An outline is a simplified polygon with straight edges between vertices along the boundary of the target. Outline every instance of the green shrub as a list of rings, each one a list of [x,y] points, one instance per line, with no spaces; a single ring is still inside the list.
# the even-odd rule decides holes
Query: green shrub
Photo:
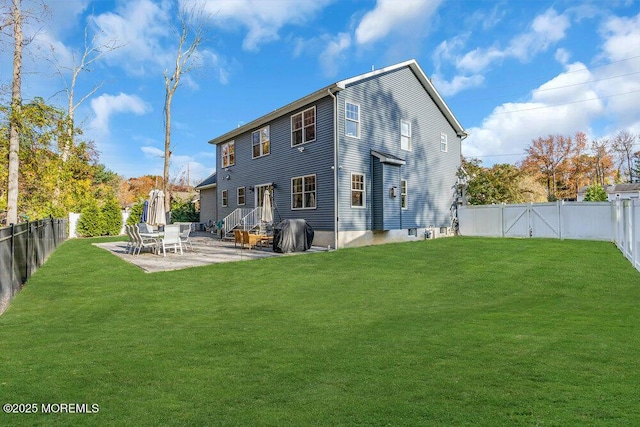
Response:
[[[83,209],[77,224],[76,232],[79,236],[90,237],[100,236],[104,229],[103,218],[95,200],[92,200],[88,206]]]
[[[588,187],[585,196],[584,201],[606,201],[608,200],[606,191],[599,184],[595,184]]]
[[[122,217],[121,208],[118,202],[115,198],[109,198],[103,207],[101,213],[102,217],[102,221],[104,228],[102,231],[102,235],[119,235],[122,227]]]
[[[134,225],[140,222],[144,207],[145,200],[141,199],[132,206],[130,210],[129,215],[127,219],[126,224],[130,225]]]
[[[171,222],[199,222],[199,212],[195,208],[195,204],[190,201],[183,201],[178,199],[174,199],[171,204]]]

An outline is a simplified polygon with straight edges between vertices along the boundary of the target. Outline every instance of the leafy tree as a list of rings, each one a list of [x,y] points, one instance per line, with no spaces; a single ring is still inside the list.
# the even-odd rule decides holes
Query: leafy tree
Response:
[[[585,196],[584,201],[607,201],[608,197],[606,192],[602,186],[598,184],[593,184],[587,188]]]
[[[526,149],[527,157],[523,163],[522,168],[528,172],[541,174],[546,183],[548,200],[553,201],[557,199],[558,178],[562,178],[562,173],[564,168],[568,167],[567,159],[575,148],[573,138],[560,135],[550,135],[546,138],[540,138],[533,140],[531,145]]]
[[[171,218],[172,222],[199,222],[199,212],[195,208],[195,204],[188,200],[187,201],[183,201],[179,199],[175,199],[171,201]]]
[[[105,228],[103,218],[95,200],[93,200],[89,205],[82,210],[81,214],[76,227],[76,231],[80,236],[87,237],[91,237],[100,236]]]
[[[477,159],[473,159],[469,160],[463,159],[463,167],[468,174],[466,193],[467,203],[474,205],[492,204],[501,203],[518,203],[524,201],[525,198],[519,186],[522,174],[514,165],[506,164],[497,164],[488,169],[481,166],[481,161]]]
[[[129,215],[127,219],[126,224],[130,225],[134,225],[140,222],[144,207],[144,201],[145,200],[141,199],[133,205],[129,211]]]
[[[122,227],[122,215],[120,206],[117,200],[113,197],[108,199],[104,206],[103,205],[101,213],[102,217],[102,223],[104,228],[101,234],[104,235],[119,235]]]

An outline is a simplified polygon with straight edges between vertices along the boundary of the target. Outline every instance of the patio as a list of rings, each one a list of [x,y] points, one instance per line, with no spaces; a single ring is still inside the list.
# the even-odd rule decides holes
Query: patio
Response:
[[[218,263],[244,261],[277,256],[301,254],[326,251],[326,248],[312,247],[309,251],[284,254],[273,252],[270,247],[253,249],[243,248],[239,245],[235,246],[233,241],[223,241],[210,233],[202,232],[192,232],[190,237],[193,247],[193,251],[183,248],[183,254],[167,251],[166,257],[148,252],[144,252],[137,256],[126,253],[127,241],[96,243],[96,246],[109,251],[120,258],[137,266],[148,273],[155,272],[176,270]]]

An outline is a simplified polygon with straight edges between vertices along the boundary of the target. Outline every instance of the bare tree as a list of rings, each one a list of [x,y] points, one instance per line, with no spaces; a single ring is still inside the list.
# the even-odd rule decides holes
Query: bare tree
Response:
[[[79,60],[73,55],[73,64],[69,66],[60,65],[57,61],[55,65],[58,73],[63,80],[66,86],[64,90],[67,96],[68,105],[67,108],[66,138],[62,143],[60,149],[62,159],[65,163],[68,158],[70,148],[74,143],[74,134],[75,124],[74,122],[75,112],[79,106],[96,92],[103,85],[103,81],[97,84],[77,102],[75,100],[75,91],[76,85],[79,75],[83,72],[92,72],[91,66],[110,52],[122,47],[115,39],[99,45],[97,41],[102,32],[96,33],[89,41],[89,26],[87,25],[84,32],[84,50]],[[71,76],[69,82],[64,78],[64,71],[70,72]]]
[[[625,130],[618,132],[613,141],[613,150],[618,154],[618,168],[620,172],[620,175],[628,175],[628,182],[633,182],[634,179],[633,174],[633,169],[632,164],[634,152],[633,149],[636,139],[635,135]]]
[[[592,141],[591,146],[594,158],[594,171],[596,183],[603,187],[606,185],[606,179],[610,174],[613,167],[613,164],[610,152],[610,143],[608,139],[604,138],[602,139]]]
[[[165,195],[165,207],[166,211],[170,211],[170,198],[168,193],[170,157],[172,153],[171,150],[171,106],[173,98],[177,88],[179,87],[182,75],[186,74],[192,70],[196,65],[194,62],[194,55],[204,38],[205,32],[203,14],[203,6],[194,4],[190,6],[182,5],[178,15],[179,23],[179,27],[176,31],[176,35],[178,39],[178,46],[174,66],[172,71],[165,69],[164,73],[165,87],[164,120],[165,118],[165,148],[163,178],[163,188]]]
[[[11,103],[11,107],[9,123],[9,153],[8,176],[7,207],[7,224],[16,223],[18,218],[17,212],[19,175],[19,155],[21,103],[21,84],[22,62],[23,42],[21,0],[13,0],[11,18],[13,29],[14,48]]]

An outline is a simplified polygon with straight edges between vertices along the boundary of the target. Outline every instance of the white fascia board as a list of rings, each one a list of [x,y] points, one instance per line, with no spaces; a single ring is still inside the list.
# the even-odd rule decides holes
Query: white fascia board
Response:
[[[329,92],[334,93],[345,88],[338,83],[335,83],[317,91],[271,112],[248,123],[209,141],[209,143],[215,145],[229,141],[241,134],[251,130],[259,128],[265,124],[277,118],[290,113],[294,111],[329,95]]]
[[[407,61],[387,67],[376,70],[338,82],[337,84],[345,87],[350,84],[356,83],[362,80],[370,78],[374,76],[392,71],[405,67],[409,67],[413,72],[452,126],[458,136],[463,138],[468,135],[451,111],[430,80],[422,70],[415,59],[412,59]]]

